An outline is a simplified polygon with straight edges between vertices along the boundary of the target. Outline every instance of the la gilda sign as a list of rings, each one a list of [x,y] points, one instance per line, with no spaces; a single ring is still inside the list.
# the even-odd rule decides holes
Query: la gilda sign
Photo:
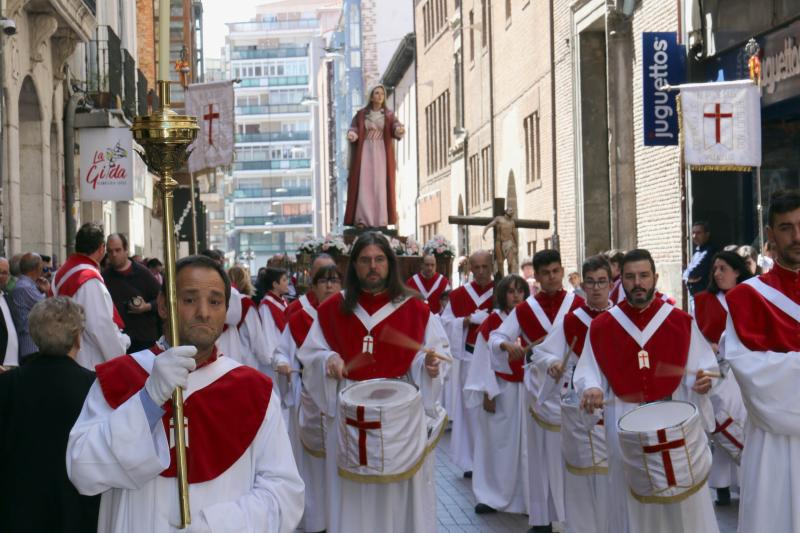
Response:
[[[678,145],[679,141],[678,119],[676,105],[676,91],[665,91],[665,85],[675,86],[685,82],[685,47],[677,43],[677,34],[673,32],[644,32],[642,36],[643,52],[643,90],[644,146],[657,146]]]
[[[134,155],[132,132],[127,128],[86,128],[80,130],[80,201],[132,201],[134,197],[134,183],[133,160]]]

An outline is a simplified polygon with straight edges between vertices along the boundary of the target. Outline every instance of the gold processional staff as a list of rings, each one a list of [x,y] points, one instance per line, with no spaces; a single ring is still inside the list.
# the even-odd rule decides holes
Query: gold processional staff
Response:
[[[161,107],[151,115],[135,118],[132,129],[134,138],[146,151],[141,155],[150,170],[160,176],[158,187],[161,199],[163,223],[164,263],[164,278],[168,316],[168,341],[171,346],[179,346],[176,287],[175,283],[176,243],[173,212],[174,189],[179,185],[172,175],[183,166],[187,156],[187,147],[195,140],[198,130],[196,117],[179,115],[170,109],[170,99],[169,82],[162,79],[158,83]],[[183,391],[179,386],[172,395],[176,469],[179,495],[181,530],[191,523],[188,481],[184,416]]]

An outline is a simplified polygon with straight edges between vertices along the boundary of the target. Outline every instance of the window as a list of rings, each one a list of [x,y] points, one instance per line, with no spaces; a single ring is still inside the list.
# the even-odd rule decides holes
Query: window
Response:
[[[427,45],[430,40],[430,24],[428,18],[428,6],[426,3],[422,8],[423,30],[424,44]]]
[[[462,94],[463,89],[462,80],[462,55],[460,51],[454,55],[454,85],[456,106],[455,111],[455,125],[459,127],[463,126]]]
[[[538,241],[534,240],[532,241],[528,241],[527,244],[527,256],[531,258],[534,256],[537,250],[537,242]]]
[[[487,0],[481,0],[482,15],[481,26],[481,44],[484,49],[487,45],[487,33],[488,29],[487,25],[488,19],[488,4]]]
[[[447,22],[447,0],[429,0],[422,8],[423,32],[424,44],[427,45],[437,36]]]
[[[492,148],[490,145],[481,150],[481,176],[482,180],[481,187],[481,202],[486,202],[490,200],[491,189],[489,184],[493,182]]]
[[[480,205],[479,190],[479,154],[475,154],[469,157],[469,164],[470,206],[475,207]]]
[[[524,140],[526,159],[526,184],[533,184],[539,182],[541,178],[541,160],[539,130],[539,113],[536,111],[524,119],[523,127],[524,133]]]
[[[449,90],[446,90],[425,108],[426,121],[427,155],[427,175],[433,174],[445,167],[448,161],[448,153],[451,145],[450,126],[450,105]]]
[[[470,42],[469,46],[470,54],[470,62],[474,61],[474,55],[475,50],[474,43],[474,11],[470,9],[469,16],[469,38]]]

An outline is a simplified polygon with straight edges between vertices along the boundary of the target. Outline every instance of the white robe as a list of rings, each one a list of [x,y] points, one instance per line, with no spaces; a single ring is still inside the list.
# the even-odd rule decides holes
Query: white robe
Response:
[[[16,330],[8,303],[5,294],[0,293],[0,312],[2,312],[2,316],[0,319],[4,320],[7,332],[7,343],[3,361],[3,365],[7,367],[19,365],[19,343]]]
[[[564,479],[564,508],[567,533],[604,533],[608,531],[607,516],[608,494],[608,474],[577,475],[572,473],[565,466],[563,471]],[[533,362],[539,375],[546,375],[548,370],[553,364],[562,362],[564,354],[569,348],[562,323],[553,329],[544,341],[535,348]],[[562,399],[571,394],[575,394],[572,376],[579,359],[574,352],[570,352],[565,371],[557,386],[550,385],[551,377],[546,377],[542,385],[547,384],[550,389],[548,400]],[[569,437],[562,430],[562,440]],[[565,383],[569,386],[564,388]]]
[[[588,388],[600,388],[607,403],[604,410],[609,469],[608,531],[618,533],[715,533],[719,531],[709,491],[701,489],[681,502],[670,504],[643,504],[634,499],[625,478],[617,428],[618,421],[627,412],[639,406],[635,403],[626,402],[615,396],[595,358],[591,343],[592,330],[590,329],[573,377],[579,399]],[[672,399],[688,401],[697,406],[704,427],[708,433],[715,428],[713,409],[708,395],[699,395],[691,390],[698,369],[713,371],[718,369],[713,352],[694,321],[692,321],[690,342],[685,374],[679,386],[672,395]]]
[[[120,330],[113,320],[114,312],[113,301],[104,283],[98,279],[90,279],[82,284],[73,296],[73,300],[83,307],[85,315],[85,328],[81,336],[81,347],[76,357],[76,361],[82,366],[90,370],[94,370],[95,366],[120,355],[125,354],[130,344],[130,338]]]
[[[229,299],[225,322],[226,328],[217,340],[216,345],[220,352],[226,356],[240,363],[245,363],[241,342],[237,325],[241,319],[242,310],[241,295],[235,288],[231,288],[231,294]]]
[[[529,490],[527,471],[528,464],[525,420],[527,416],[527,396],[523,383],[507,381],[497,377],[491,365],[491,357],[486,340],[479,334],[464,391],[464,402],[467,407],[477,409],[477,431],[475,437],[472,488],[476,501],[487,505],[499,511],[514,513],[526,513]],[[484,394],[495,401],[495,413],[489,413],[482,408]],[[501,317],[506,317],[505,313],[500,313]]]
[[[326,454],[326,487],[329,514],[327,522],[329,533],[375,532],[380,533],[432,533],[437,531],[436,497],[434,477],[435,453],[430,453],[414,476],[405,481],[375,484],[361,483],[342,478],[338,473],[336,457],[338,417],[338,391],[354,381],[345,379],[340,382],[326,375],[326,361],[334,354],[316,320],[297,356],[304,366],[303,378],[314,401],[327,417]],[[428,411],[434,408],[441,393],[442,381],[441,375],[447,364],[440,365],[440,377],[431,378],[424,367],[425,352],[418,352],[412,363],[407,376],[408,381],[420,388],[424,408]],[[449,354],[448,341],[439,321],[433,320],[431,315],[425,331],[423,345],[443,354]]]
[[[721,342],[726,359],[730,364],[741,390],[748,414],[744,447],[740,469],[741,478],[739,532],[762,531],[785,533],[800,531],[800,424],[800,411],[797,392],[800,381],[800,352],[751,351],[740,341],[729,314],[726,331]]]
[[[247,308],[246,314],[238,330],[242,353],[246,354],[240,362],[256,369],[267,365],[269,355],[268,354],[266,340],[264,336],[260,315],[256,306],[252,306]],[[249,298],[249,296],[240,294],[238,299]],[[244,306],[242,305],[242,312],[244,312]]]
[[[465,346],[467,335],[468,326],[464,324],[464,317],[456,317],[449,303],[442,313],[440,320],[449,340],[451,351],[455,359],[454,363],[447,377],[448,389],[443,393],[448,397],[446,402],[449,416],[452,422],[452,427],[450,447],[450,455],[453,462],[461,469],[465,471],[473,470],[474,445],[478,423],[478,417],[477,408],[466,406],[463,396],[473,354],[466,351]]]
[[[79,417],[70,433],[66,456],[68,476],[80,493],[87,495],[102,494],[97,533],[173,533],[179,518],[178,496],[176,479],[158,475],[169,466],[169,444],[163,424],[159,421],[152,432],[139,393],[135,394],[116,409],[110,409],[97,380],[90,390]],[[189,485],[190,507],[194,523],[202,515],[214,533],[236,533],[274,531],[289,533],[295,529],[303,510],[303,483],[297,471],[274,391],[265,417],[253,441],[243,455],[223,473],[213,480]],[[213,382],[213,377],[227,366],[239,366],[229,358],[221,357],[216,361],[191,373],[185,397]],[[148,361],[152,368],[153,356]]]

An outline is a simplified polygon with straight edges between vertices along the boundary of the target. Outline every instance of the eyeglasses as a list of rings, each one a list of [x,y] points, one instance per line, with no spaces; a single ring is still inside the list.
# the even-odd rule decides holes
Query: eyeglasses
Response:
[[[609,284],[609,280],[605,279],[603,280],[585,280],[583,283],[586,287],[590,289],[594,288],[598,288],[602,289],[607,287]]]

